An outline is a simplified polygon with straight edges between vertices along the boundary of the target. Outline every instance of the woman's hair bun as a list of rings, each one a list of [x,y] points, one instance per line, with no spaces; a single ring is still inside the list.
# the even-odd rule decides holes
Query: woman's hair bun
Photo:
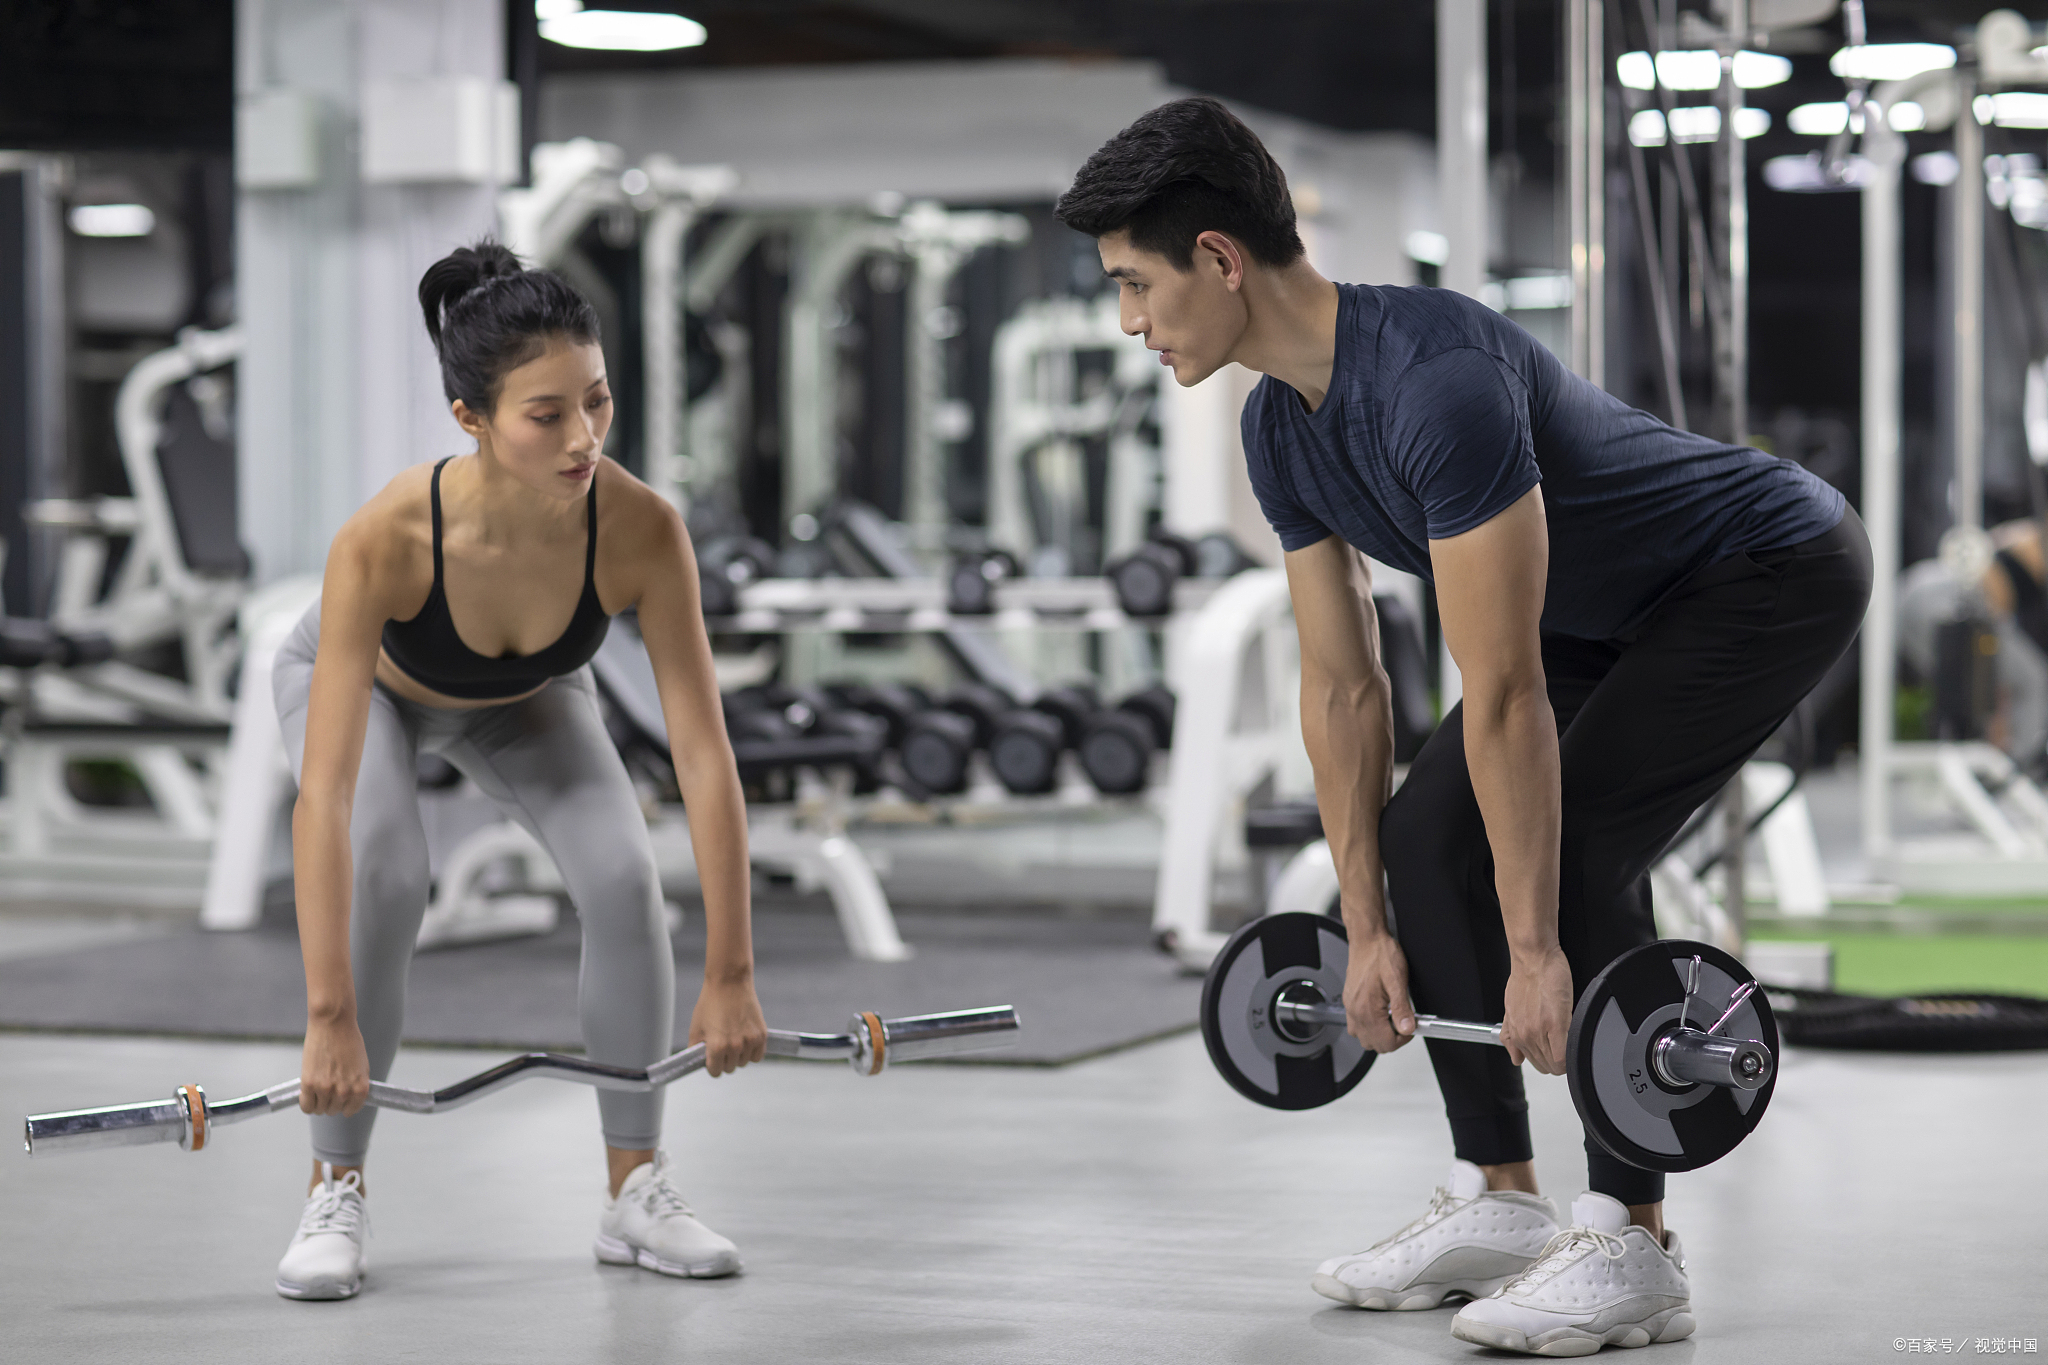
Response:
[[[438,350],[441,346],[443,325],[447,311],[464,296],[495,279],[515,277],[524,273],[524,266],[509,248],[489,237],[468,246],[460,247],[430,267],[420,281],[419,296],[427,330]]]
[[[475,411],[491,411],[505,372],[541,353],[549,336],[562,336],[590,344],[599,341],[598,319],[586,300],[553,272],[527,269],[507,246],[486,237],[454,251],[428,268],[417,288],[426,328],[441,360],[444,388],[451,402],[460,399]]]

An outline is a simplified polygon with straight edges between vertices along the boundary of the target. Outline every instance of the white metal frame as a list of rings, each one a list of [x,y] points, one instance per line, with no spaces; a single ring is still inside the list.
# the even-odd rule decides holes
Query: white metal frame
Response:
[[[1226,939],[1211,923],[1217,872],[1244,863],[1243,814],[1247,797],[1268,784],[1284,789],[1303,781],[1306,765],[1299,728],[1299,655],[1286,579],[1282,570],[1245,571],[1224,583],[1198,611],[1176,619],[1169,641],[1169,677],[1177,697],[1174,744],[1164,798],[1164,823],[1153,925],[1163,944],[1188,967],[1205,968]]]
[[[1127,553],[1145,540],[1148,513],[1160,503],[1160,450],[1119,426],[1120,411],[1158,385],[1163,370],[1140,342],[1122,331],[1116,295],[1109,293],[1091,302],[1068,298],[1029,302],[997,330],[992,350],[993,391],[990,421],[987,530],[992,543],[1029,558],[1040,543],[1025,495],[1025,464],[1050,444],[1098,434],[1110,438],[1103,549],[1104,559]],[[1115,356],[1111,386],[1085,398],[1074,394],[1075,358],[1091,350]]]

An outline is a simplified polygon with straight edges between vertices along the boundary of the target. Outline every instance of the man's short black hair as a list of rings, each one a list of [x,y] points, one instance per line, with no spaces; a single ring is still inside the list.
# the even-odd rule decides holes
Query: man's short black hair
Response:
[[[1061,222],[1094,238],[1127,229],[1133,247],[1165,257],[1183,272],[1192,269],[1196,239],[1202,231],[1218,230],[1237,240],[1257,262],[1270,267],[1288,266],[1305,254],[1285,174],[1254,133],[1217,99],[1201,95],[1169,102],[1144,114],[1091,155],[1053,210]]]

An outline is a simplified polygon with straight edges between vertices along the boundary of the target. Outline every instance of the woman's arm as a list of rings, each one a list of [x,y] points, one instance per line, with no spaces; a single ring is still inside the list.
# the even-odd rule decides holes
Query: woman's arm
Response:
[[[355,785],[363,747],[383,621],[390,615],[378,584],[377,527],[366,509],[339,532],[327,558],[321,603],[320,637],[311,683],[299,791],[293,814],[294,889],[307,986],[308,1014],[299,1103],[305,1112],[353,1114],[368,1096],[367,1060],[358,1024],[349,947],[349,928],[353,879],[349,831]]]
[[[707,941],[704,988],[692,1017],[690,1041],[707,1043],[707,1068],[714,1077],[764,1056],[766,1029],[754,991],[750,923],[750,871],[744,798],[726,731],[709,641],[703,621],[694,553],[681,515],[642,487],[640,526],[626,539],[635,546],[634,565],[641,582],[638,604],[640,629],[655,673],[680,793],[688,812],[690,835],[705,902]]]

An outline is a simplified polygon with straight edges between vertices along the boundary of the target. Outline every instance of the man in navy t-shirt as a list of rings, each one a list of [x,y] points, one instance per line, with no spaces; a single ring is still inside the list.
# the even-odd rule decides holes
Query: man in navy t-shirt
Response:
[[[1252,133],[1214,99],[1161,105],[1112,139],[1086,163],[1055,212],[1097,241],[1105,270],[1120,286],[1122,323],[1191,386],[1232,361],[1264,374],[1241,418],[1250,481],[1282,544],[1301,645],[1303,729],[1351,946],[1345,1001],[1351,1034],[1381,1053],[1412,1038],[1415,1011],[1502,1024],[1504,1048],[1429,1040],[1458,1159],[1424,1216],[1363,1252],[1323,1262],[1311,1282],[1320,1293],[1365,1308],[1425,1308],[1462,1296],[1454,1335],[1498,1348],[1555,1355],[1681,1339],[1695,1329],[1681,1251],[1662,1223],[1663,1175],[1623,1163],[1587,1135],[1589,1185],[1564,1228],[1536,1184],[1519,1063],[1562,1073],[1575,995],[1616,955],[1655,938],[1646,873],[1690,815],[1723,788],[1849,645],[1869,594],[1869,545],[1841,495],[1793,463],[1670,428],[1571,374],[1522,328],[1446,290],[1332,284],[1306,263],[1284,174]],[[1393,725],[1362,552],[1430,580],[1464,691],[1390,798]]]

